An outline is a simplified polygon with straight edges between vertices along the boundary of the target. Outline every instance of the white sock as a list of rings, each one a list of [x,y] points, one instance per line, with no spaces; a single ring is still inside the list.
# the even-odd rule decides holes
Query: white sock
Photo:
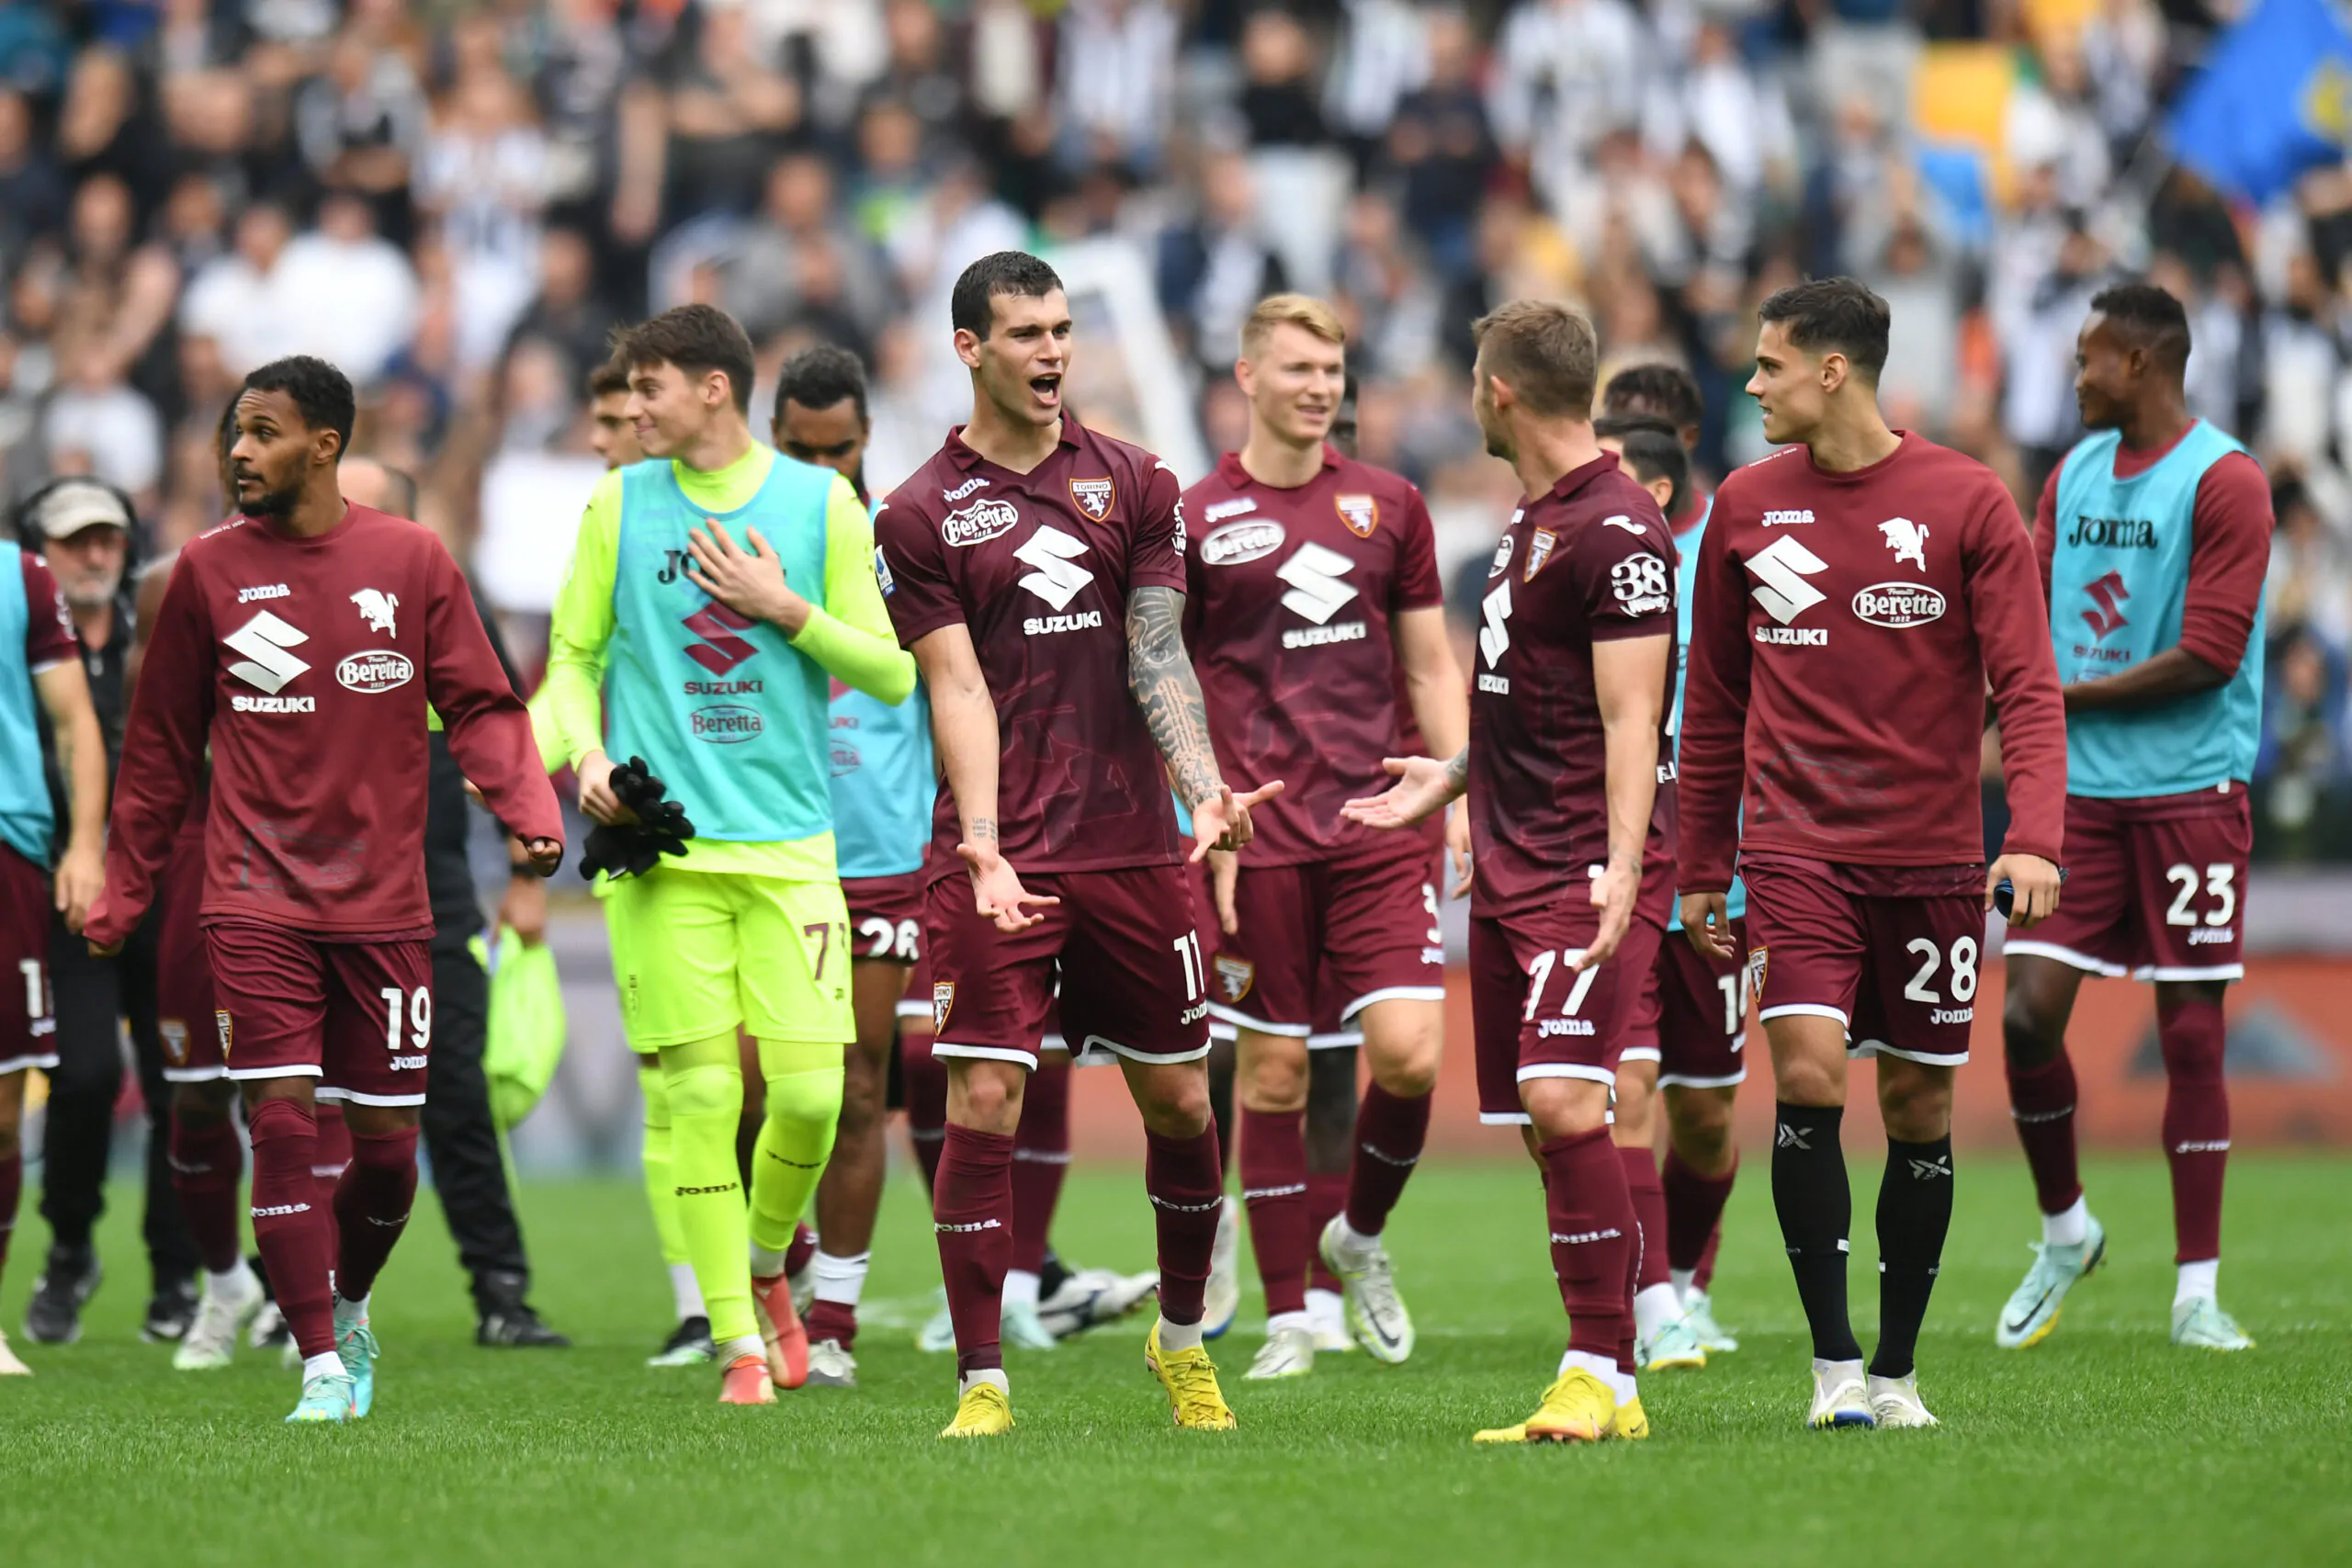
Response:
[[[1690,1299],[1702,1293],[1695,1285],[1695,1269],[1670,1269],[1669,1280],[1678,1295],[1687,1303]]]
[[[350,1327],[368,1323],[368,1297],[364,1296],[355,1301],[349,1301],[338,1295],[334,1303],[334,1322],[338,1334]]]
[[[1342,1213],[1334,1221],[1335,1249],[1344,1257],[1354,1258],[1365,1258],[1379,1248],[1379,1234],[1366,1235],[1354,1229]]]
[[[749,1248],[750,1274],[756,1279],[769,1279],[784,1273],[785,1253],[779,1250],[769,1250],[753,1242]]]
[[[1024,1305],[1035,1307],[1040,1299],[1041,1277],[1038,1273],[1018,1269],[1009,1269],[1004,1278],[1001,1297],[1002,1307],[1009,1308]]]
[[[674,1308],[679,1320],[708,1316],[691,1262],[680,1262],[667,1266],[673,1289]]]
[[[321,1377],[347,1375],[347,1370],[338,1353],[329,1352],[306,1358],[303,1362],[302,1378],[305,1383]]]
[[[1671,1284],[1649,1286],[1638,1292],[1634,1301],[1637,1336],[1645,1340],[1651,1337],[1661,1328],[1679,1318],[1683,1312],[1679,1293]]]
[[[760,1335],[754,1334],[729,1340],[718,1347],[716,1359],[723,1368],[746,1356],[756,1357],[764,1360],[765,1355],[764,1342]]]
[[[1159,1321],[1159,1343],[1162,1348],[1171,1351],[1180,1351],[1200,1348],[1204,1342],[1203,1324],[1199,1321],[1184,1325],[1172,1324],[1163,1314]]]
[[[241,1300],[258,1292],[258,1283],[246,1262],[241,1257],[229,1269],[218,1272],[207,1271],[207,1292],[211,1294]]]
[[[1306,1293],[1306,1311],[1310,1319],[1342,1316],[1344,1309],[1343,1298],[1340,1293],[1318,1288],[1310,1288]]]
[[[1303,1310],[1272,1314],[1268,1318],[1267,1328],[1269,1336],[1287,1330],[1313,1331],[1312,1314]]]
[[[1609,1380],[1617,1404],[1621,1406],[1630,1404],[1637,1397],[1636,1381],[1634,1374],[1618,1371],[1613,1372]]]
[[[1564,1375],[1572,1369],[1581,1368],[1593,1375],[1614,1392],[1618,1385],[1620,1372],[1614,1358],[1568,1350],[1561,1357],[1555,1375]]]
[[[2216,1297],[2219,1261],[2217,1258],[2179,1264],[2175,1303]]]
[[[848,1306],[854,1310],[858,1305],[870,1265],[871,1251],[850,1257],[831,1256],[820,1247],[815,1254],[813,1263],[813,1299]]]
[[[2055,1214],[2045,1214],[2042,1218],[2045,1246],[2079,1246],[2086,1241],[2087,1235],[2088,1212],[2086,1199],[2079,1195],[2068,1208]]]
[[[1009,1382],[1002,1369],[985,1369],[963,1374],[958,1379],[958,1399],[977,1384],[990,1383],[1009,1397]]]

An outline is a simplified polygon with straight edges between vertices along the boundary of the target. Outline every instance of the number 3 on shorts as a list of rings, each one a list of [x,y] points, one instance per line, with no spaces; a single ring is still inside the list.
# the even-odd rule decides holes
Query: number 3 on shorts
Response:
[[[405,1006],[410,1037],[406,1048],[416,1053],[428,1049],[431,1035],[432,1000],[429,987],[420,987],[410,994],[396,987],[387,987],[379,990],[387,1010],[387,1049],[396,1055],[402,1052],[402,1014]]]

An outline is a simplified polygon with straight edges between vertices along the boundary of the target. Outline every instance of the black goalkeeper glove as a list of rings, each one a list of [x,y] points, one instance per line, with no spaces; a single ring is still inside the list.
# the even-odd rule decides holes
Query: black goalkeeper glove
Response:
[[[616,798],[639,818],[632,825],[594,825],[584,846],[581,871],[591,878],[601,871],[615,878],[643,874],[657,866],[662,855],[682,856],[695,831],[681,803],[666,798],[666,784],[652,773],[641,758],[632,757],[627,763],[615,766],[608,782]]]

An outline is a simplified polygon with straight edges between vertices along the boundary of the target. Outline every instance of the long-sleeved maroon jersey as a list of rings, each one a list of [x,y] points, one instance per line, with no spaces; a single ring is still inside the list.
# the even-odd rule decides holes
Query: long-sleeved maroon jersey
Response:
[[[332,531],[300,539],[240,516],[200,536],[181,553],[153,630],[130,717],[110,822],[106,888],[91,912],[86,934],[99,943],[120,942],[143,915],[210,748],[212,768],[202,918],[255,919],[334,942],[424,935],[433,928],[422,856],[428,773],[428,705],[442,717],[455,756],[499,819],[521,837],[561,839],[561,820],[522,704],[494,656],[461,574],[435,536],[421,525],[355,505]]]
[[[1718,491],[1698,564],[1679,768],[1679,885],[1685,891],[1721,891],[1730,885],[1736,851],[1781,851],[1839,863],[1887,866],[1970,864],[1984,859],[1978,761],[1987,679],[1999,720],[2012,822],[2004,849],[2060,859],[2065,782],[2064,717],[2032,544],[2009,496],[1988,468],[1907,433],[1889,458],[1851,474],[1821,470],[1799,446],[1735,472]]]

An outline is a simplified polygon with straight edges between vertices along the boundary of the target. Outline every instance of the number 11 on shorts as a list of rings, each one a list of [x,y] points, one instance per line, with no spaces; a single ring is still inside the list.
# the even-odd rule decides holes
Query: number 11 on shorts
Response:
[[[1186,1001],[1190,1003],[1202,997],[1204,981],[1203,959],[1200,951],[1197,932],[1189,931],[1171,942],[1171,948],[1179,956],[1183,967]]]

